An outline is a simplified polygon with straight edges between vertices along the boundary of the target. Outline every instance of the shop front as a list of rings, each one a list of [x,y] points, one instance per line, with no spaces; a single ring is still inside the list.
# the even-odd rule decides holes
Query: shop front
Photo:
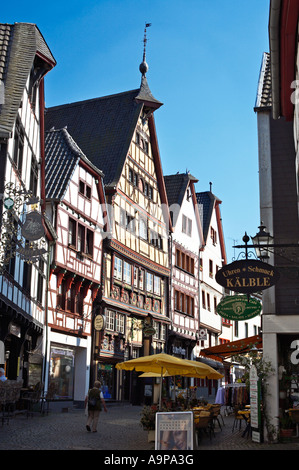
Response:
[[[24,387],[32,386],[42,381],[42,375],[43,357],[41,349],[42,339],[42,325],[27,314],[22,314],[11,308],[6,306],[2,303],[1,317],[0,338],[2,343],[1,366],[5,368],[6,377],[10,380],[22,380]]]
[[[82,338],[60,334],[56,332],[51,332],[51,339],[47,353],[47,369],[45,373],[45,388],[52,403],[52,407],[59,409],[71,407],[75,405],[80,408],[83,408],[86,394],[89,387],[91,341],[89,337]]]

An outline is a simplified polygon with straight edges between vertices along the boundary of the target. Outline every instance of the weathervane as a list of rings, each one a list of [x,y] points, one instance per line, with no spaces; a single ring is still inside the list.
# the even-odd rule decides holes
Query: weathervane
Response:
[[[148,40],[146,35],[147,31],[147,28],[151,26],[151,23],[146,23],[145,25],[144,32],[144,36],[143,41],[144,45],[143,50],[143,61],[140,65],[139,69],[143,76],[145,76],[145,75],[148,70],[148,65],[146,62],[146,44]]]

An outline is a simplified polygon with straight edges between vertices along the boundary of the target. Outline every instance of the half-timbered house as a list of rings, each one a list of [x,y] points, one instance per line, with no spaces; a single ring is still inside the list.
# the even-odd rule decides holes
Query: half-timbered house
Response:
[[[41,33],[35,24],[27,23],[0,24],[0,191],[3,202],[1,206],[0,277],[0,365],[5,365],[7,378],[11,379],[22,378],[25,387],[42,381],[42,342],[45,308],[45,299],[47,256],[47,241],[53,239],[54,233],[46,219],[42,216],[44,196],[44,149],[43,145],[44,113],[44,75],[57,64]]]
[[[135,380],[135,375],[115,370],[115,364],[127,359],[165,350],[168,319],[169,275],[168,248],[168,234],[171,227],[153,112],[163,104],[154,98],[149,88],[146,77],[147,65],[144,60],[140,67],[142,75],[141,86],[136,90],[99,98],[48,108],[45,116],[47,129],[67,126],[68,130],[87,157],[99,168],[103,171],[105,192],[110,214],[111,230],[104,242],[103,271],[102,287],[96,300],[96,312],[103,317],[95,333],[93,378],[100,377],[104,383],[103,391],[106,399],[140,399],[139,387],[143,382]]]
[[[74,141],[66,128],[47,132],[45,139],[46,165],[46,200],[47,216],[55,227],[57,235],[51,258],[48,292],[48,313],[46,323],[47,333],[47,363],[49,367],[47,375],[46,388],[51,391],[52,398],[83,403],[89,383],[92,337],[93,331],[92,327],[93,317],[92,306],[101,285],[102,245],[103,234],[108,224],[104,190],[102,179],[102,172],[91,163]]]
[[[199,297],[200,307],[199,340],[197,346],[197,354],[200,355],[200,350],[209,347],[219,344],[221,334],[225,342],[229,339],[232,325],[230,321],[223,319],[218,314],[216,308],[224,294],[224,289],[216,281],[215,277],[217,272],[223,265],[227,264],[223,228],[220,208],[221,200],[210,191],[196,193],[197,202],[203,228],[203,237],[204,241],[200,259],[200,284]],[[217,384],[212,381],[201,379],[201,393],[210,395],[214,394]],[[217,369],[221,368],[220,372],[223,373],[223,365],[212,360],[201,358],[201,361],[206,361],[213,367]]]
[[[199,316],[200,308],[199,301],[199,286],[200,252],[203,241],[203,233],[197,203],[195,191],[195,184],[198,180],[188,173],[164,176],[173,228],[170,253],[171,261],[171,317],[172,323],[169,331],[168,352],[173,355],[186,359],[194,359],[193,350],[197,342],[199,327]]]

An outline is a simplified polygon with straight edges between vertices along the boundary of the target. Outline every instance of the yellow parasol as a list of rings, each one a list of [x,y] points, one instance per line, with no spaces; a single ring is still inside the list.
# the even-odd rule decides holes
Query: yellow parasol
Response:
[[[214,371],[214,373],[218,374],[215,370],[205,364],[194,361],[185,360],[163,353],[141,357],[120,363],[116,364],[116,368],[120,370],[132,370],[159,374],[161,379],[165,376],[182,375],[192,377],[196,377],[205,378]],[[161,407],[161,386],[160,393],[159,406]],[[222,377],[220,373],[218,378]]]

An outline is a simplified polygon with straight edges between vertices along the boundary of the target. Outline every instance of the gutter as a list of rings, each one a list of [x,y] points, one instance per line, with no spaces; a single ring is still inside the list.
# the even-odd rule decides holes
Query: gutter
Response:
[[[272,92],[272,110],[274,119],[278,119],[281,115],[280,98],[280,40],[279,36],[280,20],[280,15],[282,3],[282,0],[271,0],[270,5],[269,28],[269,40],[270,52],[271,70]]]

